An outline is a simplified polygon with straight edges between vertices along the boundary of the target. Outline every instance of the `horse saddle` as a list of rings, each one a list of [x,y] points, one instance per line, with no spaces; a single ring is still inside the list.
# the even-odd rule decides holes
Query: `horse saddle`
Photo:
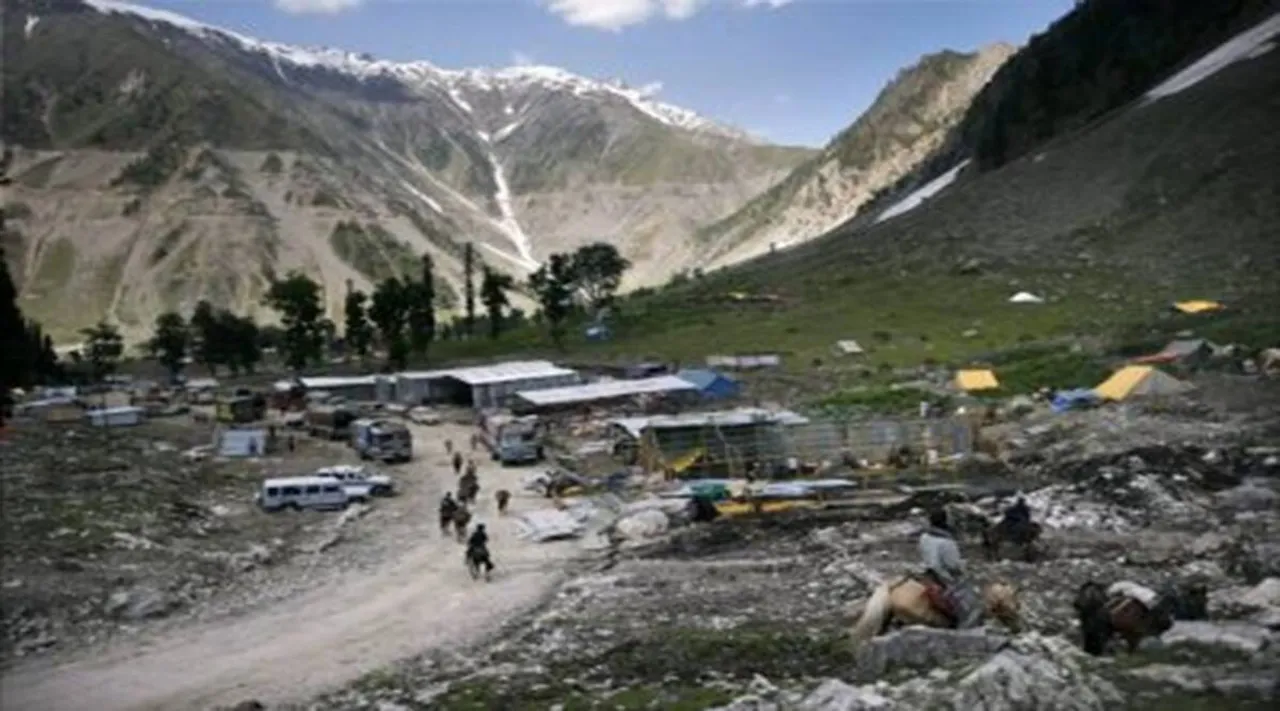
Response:
[[[955,606],[945,586],[940,583],[934,576],[926,572],[914,577],[918,582],[924,586],[926,599],[934,609],[954,624],[957,618]]]

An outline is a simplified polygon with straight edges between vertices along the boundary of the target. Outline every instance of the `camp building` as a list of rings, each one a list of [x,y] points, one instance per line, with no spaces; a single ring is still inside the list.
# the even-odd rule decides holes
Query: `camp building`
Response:
[[[429,371],[404,372],[395,376],[395,392],[397,401],[411,405],[446,403],[485,409],[505,406],[515,393],[576,385],[580,382],[580,376],[573,370],[558,366],[548,361],[513,361],[481,366]]]
[[[752,463],[775,463],[793,454],[785,428],[809,423],[806,418],[790,411],[773,411],[757,408],[741,408],[727,411],[686,413],[677,415],[613,419],[610,423],[624,450],[634,450],[637,461],[649,469],[670,469],[677,475],[694,468],[703,472],[714,471],[742,475]]]

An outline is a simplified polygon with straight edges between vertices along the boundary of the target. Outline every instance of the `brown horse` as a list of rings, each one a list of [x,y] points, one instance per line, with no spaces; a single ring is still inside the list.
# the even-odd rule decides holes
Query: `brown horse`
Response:
[[[465,506],[461,506],[453,515],[452,522],[454,526],[457,539],[460,542],[464,542],[466,538],[467,528],[471,519],[471,514]]]
[[[495,492],[495,497],[497,508],[499,515],[505,515],[511,498],[511,494],[508,490],[500,489]]]
[[[1078,615],[1082,638],[1082,647],[1088,654],[1099,656],[1105,653],[1108,642],[1116,635],[1123,639],[1129,652],[1134,654],[1143,638],[1161,635],[1173,625],[1174,607],[1178,599],[1176,592],[1167,590],[1152,600],[1140,600],[1123,584],[1116,584],[1111,591],[1095,581],[1086,581],[1079,589],[1073,605]]]
[[[987,526],[982,530],[981,536],[983,550],[989,560],[999,560],[1002,544],[1009,543],[1019,548],[1023,559],[1027,562],[1034,562],[1037,557],[1037,542],[1043,530],[1040,524],[1030,521],[1020,524],[1011,525],[1003,520],[998,523]]]
[[[926,584],[912,577],[906,576],[879,585],[866,602],[859,618],[851,630],[851,636],[856,647],[887,630],[891,622],[897,621],[906,624],[917,624],[939,628],[949,628],[954,626],[950,618],[932,603]],[[1020,605],[1015,587],[1005,582],[994,582],[983,590],[984,612],[999,621],[1016,634],[1021,629]]]

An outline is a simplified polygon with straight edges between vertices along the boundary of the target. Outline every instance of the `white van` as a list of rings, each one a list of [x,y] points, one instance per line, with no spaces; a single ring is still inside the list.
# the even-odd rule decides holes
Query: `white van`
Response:
[[[309,476],[271,479],[265,480],[256,496],[257,504],[266,511],[273,512],[285,508],[300,509],[343,509],[349,504],[348,494],[340,482],[328,477]]]

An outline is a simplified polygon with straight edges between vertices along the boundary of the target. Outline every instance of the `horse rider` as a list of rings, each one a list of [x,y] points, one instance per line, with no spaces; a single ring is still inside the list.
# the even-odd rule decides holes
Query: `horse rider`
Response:
[[[487,548],[488,538],[484,523],[478,523],[468,539],[467,544],[467,555],[469,559],[475,561],[477,565],[484,565],[486,572],[491,572],[495,567],[490,558],[489,552]]]
[[[447,534],[455,514],[458,512],[459,506],[457,502],[453,497],[452,492],[446,492],[439,506],[439,521],[441,530]]]
[[[452,458],[452,466],[456,476],[461,474],[463,465],[463,455],[459,452],[454,452]]]
[[[972,605],[966,605],[967,582],[965,578],[965,564],[950,527],[946,510],[938,507],[929,514],[929,526],[920,536],[919,549],[926,575],[936,585],[930,591],[931,601],[942,611],[946,612],[957,627],[967,627],[972,620],[966,619],[973,615]]]
[[[1014,504],[1009,507],[1004,513],[1003,523],[1006,528],[1011,531],[1019,529],[1026,524],[1031,522],[1031,512],[1023,496],[1019,495]]]

